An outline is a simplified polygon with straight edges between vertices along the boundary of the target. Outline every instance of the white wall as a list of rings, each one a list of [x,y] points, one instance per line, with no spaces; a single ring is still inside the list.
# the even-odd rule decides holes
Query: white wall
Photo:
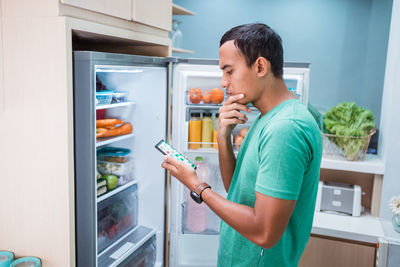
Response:
[[[391,218],[393,214],[389,211],[388,202],[391,197],[395,195],[400,195],[400,77],[400,0],[394,0],[393,3],[391,25],[388,48],[383,96],[382,101],[381,124],[379,146],[379,153],[385,163],[385,170],[383,182],[380,215],[385,218]]]

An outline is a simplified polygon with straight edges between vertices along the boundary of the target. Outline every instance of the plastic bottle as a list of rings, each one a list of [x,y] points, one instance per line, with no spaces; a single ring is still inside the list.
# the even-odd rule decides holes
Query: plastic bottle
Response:
[[[204,203],[198,204],[189,196],[187,205],[186,222],[186,227],[190,232],[195,233],[199,233],[204,232],[207,228],[207,218],[208,214],[207,207]],[[208,168],[207,164],[204,162],[202,157],[196,157],[194,164],[197,166],[196,173],[200,181],[203,182],[209,183]]]
[[[212,115],[211,113],[203,113],[202,124],[202,147],[207,148],[211,148],[212,146],[213,125]]]
[[[217,150],[218,150],[217,135],[218,127],[219,113],[216,113],[215,116],[213,132],[213,148]]]
[[[192,113],[189,122],[189,141],[188,139],[189,145],[189,149],[197,149],[201,147],[200,143],[202,140],[202,122],[200,118],[200,113]]]

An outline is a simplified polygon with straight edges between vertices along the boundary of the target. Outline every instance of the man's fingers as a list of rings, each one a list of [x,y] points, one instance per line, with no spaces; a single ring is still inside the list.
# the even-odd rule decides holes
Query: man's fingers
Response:
[[[219,113],[228,112],[226,111],[235,110],[241,110],[250,113],[251,111],[251,109],[245,105],[234,102],[236,103],[226,104],[226,103],[219,109]]]
[[[235,95],[228,97],[227,101],[224,103],[228,105],[233,103],[243,98],[244,96],[244,94],[238,94],[236,95]]]
[[[248,119],[246,115],[236,110],[234,110],[227,112],[222,114],[222,115],[219,116],[223,119],[237,118],[240,119],[247,121]]]
[[[162,167],[166,169],[172,173],[175,174],[178,172],[178,169],[173,165],[165,161],[162,163]]]
[[[224,122],[225,125],[242,124],[246,123],[246,121],[241,119],[235,118],[231,118],[233,119],[225,119]]]

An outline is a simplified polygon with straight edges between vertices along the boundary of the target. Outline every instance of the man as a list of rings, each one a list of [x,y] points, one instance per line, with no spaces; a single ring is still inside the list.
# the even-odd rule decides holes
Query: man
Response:
[[[226,88],[228,99],[220,109],[217,138],[219,150],[219,161],[222,179],[228,193],[227,200],[200,182],[192,168],[167,156],[162,166],[191,190],[200,195],[200,199],[206,203],[222,220],[220,232],[220,242],[218,258],[218,266],[275,266],[279,267],[296,266],[307,243],[312,225],[318,183],[322,149],[322,143],[320,133],[315,121],[304,105],[287,88],[283,78],[283,51],[280,37],[269,27],[263,24],[247,24],[233,28],[224,34],[220,42],[219,59],[223,75],[221,85]],[[250,112],[247,103],[252,103],[261,113],[252,124],[242,144],[236,160],[232,147],[231,134],[234,127],[247,121],[247,116],[242,112]]]

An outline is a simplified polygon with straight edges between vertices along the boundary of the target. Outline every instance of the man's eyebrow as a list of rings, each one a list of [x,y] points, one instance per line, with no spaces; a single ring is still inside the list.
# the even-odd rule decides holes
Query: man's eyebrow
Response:
[[[221,66],[221,70],[223,70],[229,67],[231,67],[231,65],[228,64],[224,65],[222,68]]]

